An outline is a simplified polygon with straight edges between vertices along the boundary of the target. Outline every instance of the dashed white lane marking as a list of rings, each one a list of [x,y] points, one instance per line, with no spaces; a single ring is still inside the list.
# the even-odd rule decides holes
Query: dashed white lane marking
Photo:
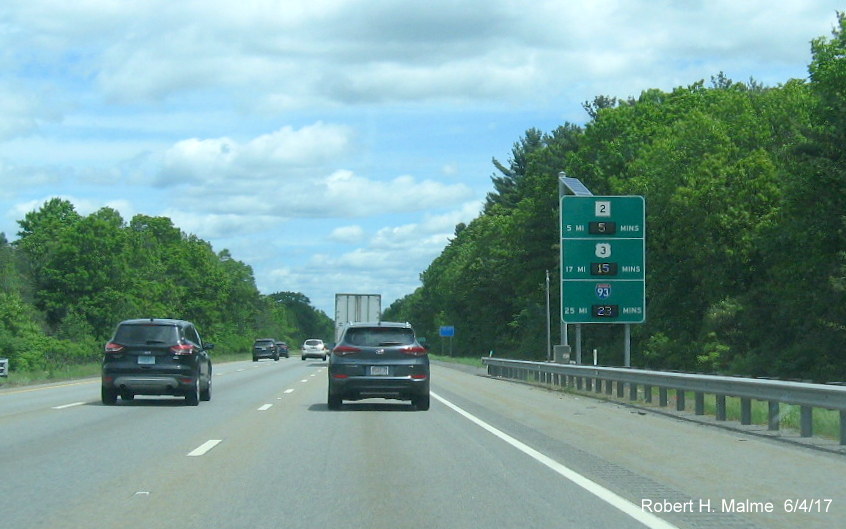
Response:
[[[293,390],[295,389],[288,389],[284,391],[284,394],[289,394],[295,391]]]
[[[85,402],[76,402],[67,404],[63,405],[51,407],[54,409],[59,410],[68,408],[78,406],[85,404]]]
[[[269,409],[274,405],[272,404],[264,404],[263,406],[259,407],[257,411],[265,411]]]
[[[308,381],[308,379],[302,379],[301,382],[303,383],[307,383]]]
[[[196,457],[204,455],[220,443],[223,441],[221,440],[209,440],[201,445],[197,448],[191,452],[186,455],[192,457]]]
[[[556,472],[565,478],[651,529],[678,529],[677,527],[650,513],[643,510],[631,502],[562,464],[505,433],[436,394],[431,392],[431,396],[475,424]]]

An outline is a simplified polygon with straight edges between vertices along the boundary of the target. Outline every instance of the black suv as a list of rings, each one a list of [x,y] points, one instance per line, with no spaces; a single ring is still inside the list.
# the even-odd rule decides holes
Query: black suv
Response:
[[[277,349],[276,340],[269,338],[264,339],[256,339],[253,345],[252,356],[253,363],[257,361],[261,358],[271,358],[278,362],[279,358],[279,352]]]
[[[353,323],[346,327],[339,341],[333,349],[329,361],[327,402],[330,409],[339,409],[344,400],[359,400],[369,398],[380,398],[408,400],[419,410],[428,410],[430,406],[430,367],[427,349],[418,343],[411,325],[407,323],[380,322],[376,323]]]
[[[192,323],[182,320],[149,318],[123,321],[118,325],[112,338],[106,345],[102,365],[102,403],[109,405],[115,404],[118,396],[125,400],[132,400],[135,395],[165,395],[184,396],[186,404],[196,406],[200,400],[207,401],[211,399],[212,375],[212,363],[208,352],[215,345],[203,342]]]

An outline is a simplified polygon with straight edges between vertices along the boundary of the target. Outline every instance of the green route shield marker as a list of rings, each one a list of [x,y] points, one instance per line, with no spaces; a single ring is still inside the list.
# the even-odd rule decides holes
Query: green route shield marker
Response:
[[[564,323],[642,323],[645,319],[645,210],[643,196],[576,196],[566,195],[561,198],[561,253],[562,289],[561,318]]]

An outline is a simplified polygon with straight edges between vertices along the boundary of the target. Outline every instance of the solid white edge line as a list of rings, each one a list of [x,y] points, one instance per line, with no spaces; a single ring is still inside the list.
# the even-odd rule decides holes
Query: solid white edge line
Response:
[[[643,524],[651,529],[678,529],[676,526],[650,513],[643,510],[631,502],[571,469],[514,438],[434,393],[430,395],[467,419],[541,463],[575,484]]]
[[[209,440],[201,445],[197,448],[191,452],[186,455],[193,457],[201,456],[207,453],[221,442],[221,440]]]

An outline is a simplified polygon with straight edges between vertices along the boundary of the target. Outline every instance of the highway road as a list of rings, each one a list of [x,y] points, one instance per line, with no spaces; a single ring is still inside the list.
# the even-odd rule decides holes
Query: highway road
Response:
[[[239,529],[340,527],[349,528],[656,528],[846,528],[846,458],[596,400],[494,379],[440,365],[432,366],[432,409],[421,413],[402,402],[374,400],[348,403],[338,412],[326,408],[326,363],[294,359],[216,364],[212,400],[195,407],[184,406],[181,399],[144,397],[107,407],[99,403],[99,379],[0,391],[0,526],[6,529],[189,528]]]

